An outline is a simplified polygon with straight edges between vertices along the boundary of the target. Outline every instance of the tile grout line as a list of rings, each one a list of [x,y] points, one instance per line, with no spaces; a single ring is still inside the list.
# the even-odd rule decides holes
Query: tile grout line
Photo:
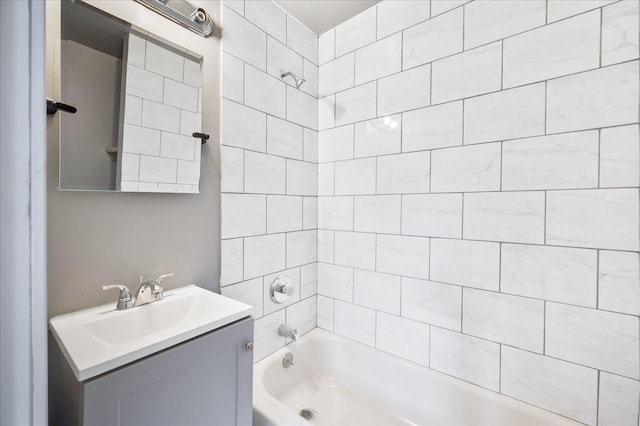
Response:
[[[601,176],[601,171],[602,155],[601,151],[602,139],[602,128],[598,130],[598,153],[597,157],[598,157],[597,178],[597,187],[601,189],[602,189]]]
[[[352,279],[352,284],[353,282],[352,289],[352,304],[357,305],[355,301],[355,269],[357,268],[349,268],[351,269]]]
[[[334,166],[332,167],[333,173],[333,196],[337,196],[336,193],[336,174],[335,169],[336,164],[335,162],[331,164]]]
[[[400,70],[403,71],[405,70],[404,65],[404,37],[405,31],[404,29],[399,33],[401,34],[400,39]]]
[[[596,397],[596,415],[595,419],[596,421],[596,425],[600,423],[599,415],[600,413],[600,394],[601,378],[602,372],[601,370],[597,370],[597,376]]]
[[[499,373],[498,377],[499,379],[498,386],[498,393],[502,394],[502,344],[499,344],[499,366],[498,364],[499,369]]]
[[[545,26],[549,24],[548,13],[549,15],[549,0],[545,0]]]
[[[547,224],[548,220],[547,211],[548,202],[547,197],[548,191],[544,191],[544,209],[543,236],[543,246],[547,246]]]
[[[336,299],[328,297],[331,301],[332,307],[332,327],[331,331],[334,332],[335,332],[335,309],[336,311],[335,304]],[[328,296],[324,296],[322,297],[326,297]]]
[[[598,51],[599,57],[599,68],[603,67],[602,66],[602,55],[603,45],[602,41],[603,31],[603,9],[602,6],[599,10],[599,41]]]
[[[504,40],[501,40],[501,91],[504,90]]]
[[[377,340],[378,322],[378,317],[379,311],[375,310],[374,311],[374,343],[373,347],[376,348],[377,348],[378,344]]]
[[[337,231],[331,231],[332,243],[332,257],[331,255],[332,260],[332,264],[336,265],[335,256],[336,249],[335,238],[336,240],[335,236]]]
[[[503,188],[503,171],[504,167],[503,162],[503,153],[504,143],[503,141],[498,143],[500,143],[500,175],[499,180],[500,178],[499,187],[499,191],[497,192],[502,192]]]
[[[248,65],[244,62],[242,62],[242,90],[243,94],[242,99],[242,104],[240,105],[246,106],[246,65]]]
[[[329,61],[325,62],[325,64],[337,59],[336,55],[336,51],[337,43],[336,45],[337,34],[336,27],[335,27],[330,31],[333,31],[333,48],[332,59]]]
[[[547,123],[548,119],[549,112],[548,111],[548,80],[544,81],[544,112],[545,110],[544,117],[544,135],[548,135]]]
[[[460,298],[460,333],[463,334],[464,328],[464,321],[463,323],[464,317],[464,301],[465,287],[461,285]]]
[[[428,325],[428,334],[429,332],[428,341],[428,357],[429,355],[428,363],[427,363],[430,369],[431,368],[432,352],[431,335],[432,337],[432,329],[431,325]]]
[[[462,102],[461,125],[461,145],[459,146],[464,146],[465,144],[465,133],[464,129],[465,117],[465,106],[466,102],[463,98]]]
[[[431,240],[434,238],[429,238],[429,264],[427,270],[427,279],[430,280],[431,280],[431,265],[432,261],[431,250]]]
[[[461,202],[461,229],[460,233],[461,235],[460,240],[465,240],[464,237],[464,203],[465,193],[462,193]]]
[[[637,190],[638,186],[613,186],[604,188],[590,187],[579,187],[571,188],[567,187],[559,188],[514,189],[504,189],[500,192],[498,189],[488,190],[478,190],[466,192],[449,190],[447,191],[435,191],[431,193],[421,192],[408,192],[404,193],[394,192],[385,192],[377,194],[373,193],[350,193],[337,196],[351,196],[355,195],[360,196],[389,195],[438,195],[466,194],[470,195],[493,194],[503,193],[506,194],[531,193],[540,193],[544,191],[550,192],[583,191],[594,191],[603,192],[613,190]],[[238,195],[243,193],[227,191],[224,193]],[[246,194],[264,195],[264,192],[254,192]],[[332,195],[321,195],[320,198],[327,198],[332,197]],[[312,196],[312,194],[291,194],[302,196]],[[341,163],[351,161],[350,159],[343,161],[337,161],[334,163]],[[365,157],[369,159],[374,157]],[[629,252],[634,250],[625,250]]]
[[[375,159],[375,166],[374,185],[374,192],[377,196],[378,194],[378,170],[379,166],[378,161],[379,156],[376,156]]]
[[[374,268],[377,272],[378,268],[378,235],[376,232],[374,239]],[[401,301],[402,299],[402,292],[401,294]]]
[[[501,287],[502,281],[502,260],[503,242],[499,242],[498,259],[498,293],[502,293]]]
[[[466,25],[466,4],[463,4],[462,7],[462,52],[466,51],[465,50],[465,44],[466,40],[465,39],[466,33],[465,29]]]
[[[242,194],[246,194],[246,180],[245,176],[247,168],[246,167],[246,153],[244,149],[241,149],[242,153]],[[222,181],[222,176],[221,179]]]
[[[403,314],[403,310],[402,306],[403,306],[402,302],[403,296],[404,280],[401,276],[400,279],[400,305],[399,316],[400,318],[404,318]]]
[[[542,353],[543,357],[546,353],[546,331],[547,325],[546,320],[547,302],[545,299],[543,302],[543,330]]]
[[[400,122],[399,126],[400,142],[400,153],[404,153],[403,148],[404,141],[403,128],[405,123],[404,114],[405,113],[400,113]],[[430,174],[431,176],[431,172],[430,170]],[[431,153],[430,156],[431,158]]]
[[[375,39],[374,44],[377,40],[378,42],[378,5],[376,5],[375,8],[375,29],[374,27],[375,33]]]
[[[433,63],[430,63],[429,74],[429,103],[428,107],[433,105]]]
[[[600,256],[601,250],[597,248],[596,253],[596,309],[599,309],[600,291]]]

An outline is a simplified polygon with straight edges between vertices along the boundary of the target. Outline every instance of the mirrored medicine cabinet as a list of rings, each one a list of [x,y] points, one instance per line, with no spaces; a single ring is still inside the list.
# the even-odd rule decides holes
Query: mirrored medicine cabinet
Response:
[[[79,0],[61,0],[60,81],[60,102],[76,109],[75,114],[65,109],[64,105],[56,112],[60,120],[59,149],[60,161],[59,190],[94,191],[198,193],[199,187],[201,151],[202,101],[202,56],[108,14]]]

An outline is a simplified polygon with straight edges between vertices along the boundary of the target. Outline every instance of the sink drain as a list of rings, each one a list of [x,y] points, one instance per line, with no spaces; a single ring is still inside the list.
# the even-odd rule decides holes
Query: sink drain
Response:
[[[302,409],[301,411],[300,409],[299,415],[306,420],[311,420],[313,417],[313,413],[311,410],[307,409]]]

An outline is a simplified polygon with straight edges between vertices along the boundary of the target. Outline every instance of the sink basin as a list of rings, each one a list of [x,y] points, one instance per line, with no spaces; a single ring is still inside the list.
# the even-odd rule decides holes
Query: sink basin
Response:
[[[49,327],[54,337],[62,350],[78,381],[83,381],[164,349],[226,325],[250,315],[252,307],[247,305],[193,285],[166,292],[163,300],[122,311],[115,310],[115,303],[96,307],[54,317],[49,320]]]

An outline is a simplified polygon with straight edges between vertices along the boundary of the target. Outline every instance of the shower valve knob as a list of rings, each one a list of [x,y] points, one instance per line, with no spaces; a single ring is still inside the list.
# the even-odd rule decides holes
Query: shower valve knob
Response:
[[[272,301],[279,304],[285,302],[294,292],[294,288],[289,277],[284,275],[276,278],[276,279],[271,286],[271,291],[270,293]]]

